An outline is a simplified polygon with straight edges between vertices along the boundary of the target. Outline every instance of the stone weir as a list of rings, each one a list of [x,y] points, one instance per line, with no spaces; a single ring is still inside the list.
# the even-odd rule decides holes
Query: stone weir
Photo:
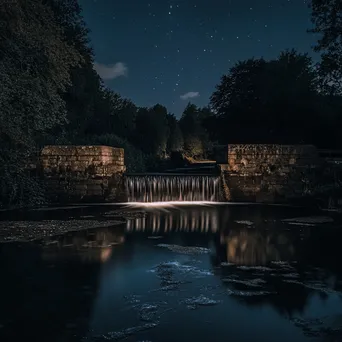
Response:
[[[105,201],[122,202],[127,201],[123,179],[123,174],[125,170],[123,149],[105,146],[57,146],[45,146],[40,155],[40,165],[43,175],[46,187],[47,195],[53,202],[90,201],[97,201],[101,202]]]
[[[128,202],[156,202],[185,201],[190,201],[194,202],[199,201],[208,201],[213,202],[218,201],[222,198],[220,190],[220,177],[216,175],[202,175],[198,174],[194,175],[188,174],[174,174],[166,173],[164,174],[135,174],[125,176],[127,191],[127,196]]]
[[[225,200],[230,201],[244,201],[278,203],[288,203],[304,197],[309,197],[312,192],[319,175],[318,171],[322,169],[322,159],[318,156],[318,151],[313,145],[292,145],[240,144],[234,144],[230,145],[222,146],[216,150],[216,160],[221,172],[221,182],[225,196]]]
[[[285,145],[235,144],[218,147],[216,151],[216,164],[210,174],[177,174],[173,173],[157,174],[125,174],[126,169],[124,163],[124,149],[105,146],[47,146],[41,151],[38,169],[42,171],[48,196],[52,201],[61,203],[87,201],[110,202],[211,201],[232,201],[282,203],[291,203],[295,200],[310,197],[322,181],[322,175],[326,167],[316,148],[310,145]]]

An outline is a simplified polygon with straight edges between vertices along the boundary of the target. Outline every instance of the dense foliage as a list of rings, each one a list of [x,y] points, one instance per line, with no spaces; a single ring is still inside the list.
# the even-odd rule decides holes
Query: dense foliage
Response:
[[[70,71],[82,63],[82,56],[72,43],[67,41],[63,28],[59,23],[51,7],[43,4],[41,0],[14,0],[1,2],[0,9],[1,36],[0,43],[0,137],[1,150],[0,159],[0,202],[8,204],[25,202],[37,193],[37,184],[26,175],[25,165],[28,156],[36,151],[42,138],[51,130],[64,124],[67,116],[66,105],[61,96],[71,84]]]
[[[321,108],[324,98],[319,92],[317,72],[310,57],[305,54],[299,54],[294,51],[284,51],[276,60],[252,59],[237,63],[228,74],[223,76],[211,98],[211,104],[221,121],[221,128],[220,141],[225,142],[228,135],[231,141],[247,143],[307,143],[321,146],[327,143],[321,133],[326,121],[327,112]]]
[[[28,159],[39,153],[40,148],[46,143],[67,144],[102,144],[125,148],[125,162],[129,172],[142,172],[156,167],[173,152],[179,152],[193,158],[208,158],[213,145],[217,143],[303,143],[314,144],[320,147],[341,147],[342,143],[339,133],[341,121],[342,37],[341,5],[339,0],[311,0],[313,28],[311,32],[320,35],[315,50],[323,55],[320,64],[315,66],[310,56],[291,50],[281,52],[278,58],[271,60],[255,58],[237,62],[221,79],[211,97],[209,107],[200,108],[189,102],[179,120],[162,105],[158,104],[150,108],[140,108],[105,86],[94,68],[94,51],[89,47],[88,29],[82,17],[82,12],[77,0],[12,0],[0,2],[0,205],[24,205],[33,204],[44,200],[44,194],[38,180],[27,172]]]
[[[323,90],[328,93],[337,94],[341,94],[342,70],[342,2],[339,0],[311,0],[310,6],[312,11],[312,22],[315,27],[308,32],[319,34],[319,38],[317,44],[314,48],[315,51],[321,53],[320,72]]]

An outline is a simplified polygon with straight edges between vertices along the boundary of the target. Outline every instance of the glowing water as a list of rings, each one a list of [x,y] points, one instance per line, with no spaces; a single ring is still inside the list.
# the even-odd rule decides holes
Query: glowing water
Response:
[[[214,205],[210,207],[206,206],[205,208],[191,207],[186,210],[166,210],[159,210],[154,207],[154,210],[150,212],[146,217],[140,217],[131,220],[127,220],[126,232],[130,233],[135,231],[142,232],[148,231],[152,234],[159,234],[163,235],[172,232],[200,232],[205,233],[209,232],[216,233],[219,229],[219,212]],[[171,202],[162,202],[166,204]],[[150,203],[151,207],[154,203]]]
[[[215,202],[219,201],[219,177],[213,176],[179,175],[175,176],[171,175],[131,175],[126,177],[126,185],[128,198],[128,202],[176,202],[180,201],[184,202]]]

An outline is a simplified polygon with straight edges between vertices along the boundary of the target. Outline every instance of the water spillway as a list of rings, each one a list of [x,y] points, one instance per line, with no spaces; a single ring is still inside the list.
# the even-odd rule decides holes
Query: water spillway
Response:
[[[215,202],[219,200],[219,178],[215,175],[185,175],[163,174],[155,174],[153,175],[126,175],[126,187],[128,202],[160,202],[183,201],[208,201]]]

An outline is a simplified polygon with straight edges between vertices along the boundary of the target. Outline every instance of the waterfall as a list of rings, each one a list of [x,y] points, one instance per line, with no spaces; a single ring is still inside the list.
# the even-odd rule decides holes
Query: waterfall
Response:
[[[182,201],[219,201],[219,177],[215,176],[182,175],[163,175],[132,175],[126,176],[126,186],[128,202],[159,202]]]

